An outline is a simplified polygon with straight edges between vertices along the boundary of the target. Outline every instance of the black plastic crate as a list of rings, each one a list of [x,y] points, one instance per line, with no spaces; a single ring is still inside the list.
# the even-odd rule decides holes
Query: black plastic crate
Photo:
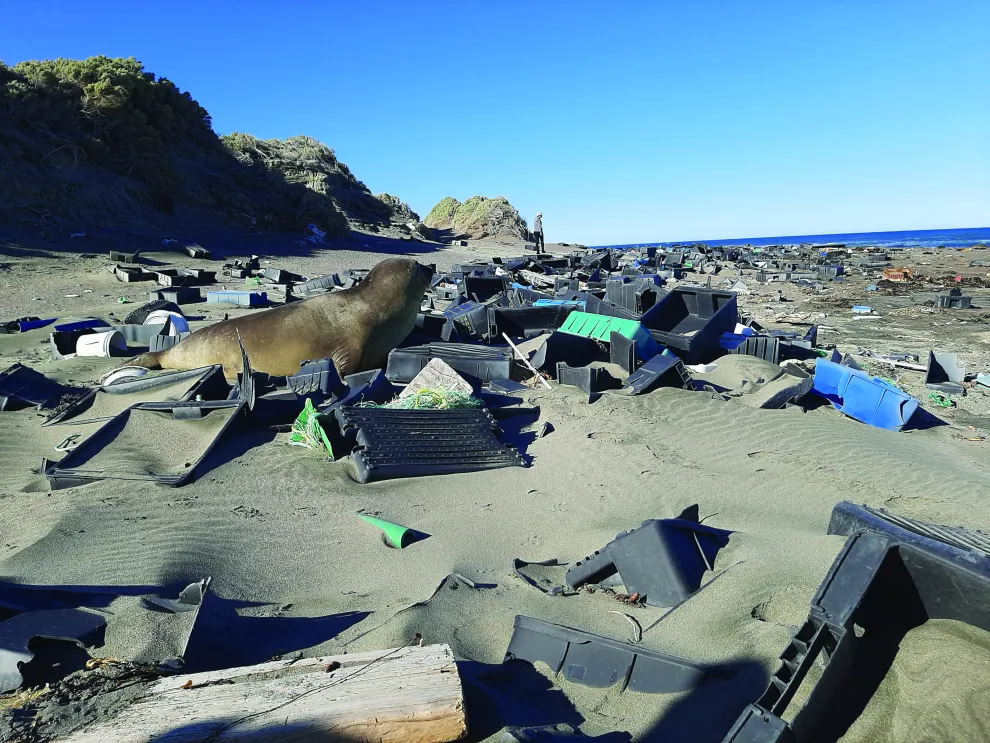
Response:
[[[640,315],[653,307],[664,292],[651,279],[635,279],[628,281],[621,279],[611,279],[606,282],[606,290],[605,301],[624,308],[635,314]]]
[[[501,277],[477,276],[469,275],[464,278],[464,284],[463,293],[470,299],[476,302],[483,303],[506,291],[507,285],[505,280]]]
[[[889,667],[904,634],[930,619],[952,619],[990,631],[990,536],[959,527],[949,527],[922,522],[842,501],[834,507],[827,533],[849,537],[812,600],[809,615],[780,656],[781,664],[761,697],[745,709],[722,743],[821,743],[839,740],[867,703]],[[814,666],[823,667],[802,708],[787,723],[783,714]]]
[[[638,318],[659,343],[669,348],[689,364],[706,363],[723,354],[718,342],[723,333],[734,331],[738,318],[736,293],[692,287],[677,287],[661,298],[654,307]]]
[[[530,337],[558,329],[576,307],[572,305],[547,305],[549,306],[509,307],[492,307],[488,308],[489,324],[489,337],[492,342],[499,342],[503,332],[510,337]]]
[[[732,334],[723,335],[722,345],[725,349],[727,341],[729,345],[726,349],[729,354],[746,355],[757,357],[778,364],[780,360],[780,339],[773,336],[760,336],[756,335],[743,337]],[[739,343],[733,346],[735,342]]]
[[[393,350],[389,353],[386,371],[386,375],[390,381],[404,384],[409,382],[434,358],[441,359],[459,373],[477,383],[482,383],[497,379],[508,379],[512,377],[513,365],[513,353],[511,349],[459,343],[432,343]]]

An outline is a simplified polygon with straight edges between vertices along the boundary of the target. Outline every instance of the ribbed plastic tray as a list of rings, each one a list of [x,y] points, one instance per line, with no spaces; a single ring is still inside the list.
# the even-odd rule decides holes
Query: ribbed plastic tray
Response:
[[[352,454],[358,481],[362,483],[395,478],[467,472],[526,465],[516,449],[502,444],[495,435],[496,423],[487,409],[447,410],[398,410],[383,408],[342,407],[335,412],[342,434],[356,443],[357,447]]]
[[[819,358],[816,362],[813,391],[831,402],[834,408],[848,416],[873,426],[899,431],[906,425],[919,406],[918,400],[892,385],[878,378],[871,378],[868,374]]]

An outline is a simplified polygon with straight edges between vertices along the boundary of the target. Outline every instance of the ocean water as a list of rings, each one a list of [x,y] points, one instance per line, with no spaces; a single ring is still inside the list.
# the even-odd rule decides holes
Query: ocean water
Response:
[[[755,246],[841,243],[851,247],[875,247],[883,249],[929,247],[961,248],[979,244],[990,245],[990,227],[974,228],[859,233],[849,233],[742,238],[677,241],[678,244],[704,243],[710,246],[723,245],[750,245]],[[669,247],[671,242],[651,242],[620,245],[594,246],[618,248],[657,246]]]

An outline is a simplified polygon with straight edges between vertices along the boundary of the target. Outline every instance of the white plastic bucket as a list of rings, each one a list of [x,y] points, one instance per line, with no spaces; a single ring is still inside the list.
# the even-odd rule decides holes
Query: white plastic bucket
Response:
[[[148,325],[163,324],[168,320],[172,321],[169,335],[175,336],[181,333],[189,332],[189,326],[187,320],[181,314],[164,310],[158,310],[149,314],[143,324]]]
[[[118,331],[114,330],[106,332],[82,335],[77,341],[76,350],[77,356],[100,357],[109,357],[116,351],[127,353],[127,344],[124,335]]]

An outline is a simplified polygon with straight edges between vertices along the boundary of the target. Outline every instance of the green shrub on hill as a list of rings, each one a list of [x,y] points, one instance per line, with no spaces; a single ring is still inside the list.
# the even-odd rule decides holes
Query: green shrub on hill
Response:
[[[495,237],[508,237],[525,240],[528,230],[526,222],[504,197],[494,197],[474,196],[462,203],[451,197],[445,197],[431,209],[424,222],[430,228],[449,231],[452,235],[476,238]]]
[[[6,118],[1,144],[12,150],[7,157],[41,158],[35,162],[58,169],[86,164],[138,179],[150,187],[148,193],[159,208],[168,211],[179,180],[170,163],[169,147],[184,139],[207,143],[213,135],[209,115],[197,102],[165,78],[157,79],[133,59],[114,59],[103,56],[80,60],[25,61],[12,67],[0,66],[0,107]]]
[[[430,211],[424,221],[427,226],[435,228],[448,229],[453,222],[454,216],[461,203],[457,199],[448,196],[440,200]]]
[[[356,223],[388,223],[394,207],[374,197],[329,148],[308,136],[266,141],[238,133],[220,138],[213,132],[208,111],[170,81],[146,71],[138,60],[99,56],[82,60],[54,59],[0,67],[0,223],[22,223],[46,229],[59,223],[79,228],[148,225],[164,226],[179,216],[185,229],[201,223],[300,232],[311,222],[332,236],[346,233],[349,218]]]

